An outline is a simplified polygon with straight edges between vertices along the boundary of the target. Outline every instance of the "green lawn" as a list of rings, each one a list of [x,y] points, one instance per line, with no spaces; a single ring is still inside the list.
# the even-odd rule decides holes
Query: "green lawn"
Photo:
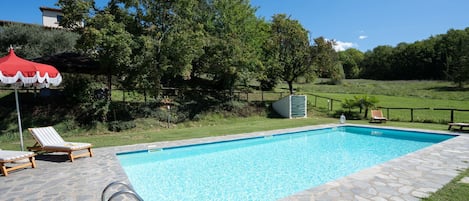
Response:
[[[460,174],[456,177],[449,183],[435,193],[433,193],[430,197],[422,199],[424,201],[465,201],[469,200],[469,183],[460,183],[461,179],[465,177],[469,177],[469,169],[465,169],[467,170],[462,170]]]

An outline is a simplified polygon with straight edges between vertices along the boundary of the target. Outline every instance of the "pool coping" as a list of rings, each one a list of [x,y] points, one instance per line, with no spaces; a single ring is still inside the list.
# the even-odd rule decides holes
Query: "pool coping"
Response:
[[[455,135],[459,136],[361,171],[317,187],[302,191],[282,199],[282,201],[331,200],[419,200],[442,187],[457,175],[459,170],[469,168],[469,135],[463,133],[381,126],[349,124],[326,124],[310,126],[231,135],[149,143],[122,146],[99,148],[94,149],[94,158],[81,158],[72,163],[65,161],[66,157],[62,154],[42,156],[37,156],[37,168],[15,171],[7,177],[0,176],[0,194],[7,200],[99,200],[103,189],[111,182],[118,181],[129,182],[127,177],[116,156],[117,153],[144,150],[150,146],[159,148],[190,145],[273,135],[288,132],[295,132],[307,130],[329,128],[343,125],[352,126],[395,129]],[[120,189],[110,189],[115,192]]]

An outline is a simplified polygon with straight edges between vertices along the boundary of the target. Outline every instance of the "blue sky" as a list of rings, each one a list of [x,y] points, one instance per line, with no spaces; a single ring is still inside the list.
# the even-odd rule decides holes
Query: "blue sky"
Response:
[[[431,36],[445,33],[450,29],[463,29],[469,26],[469,0],[463,0],[251,0],[251,4],[258,8],[257,15],[269,21],[274,14],[283,13],[300,22],[310,33],[311,38],[323,37],[337,41],[341,49],[352,47],[364,51],[370,50],[380,45],[389,45],[394,46],[401,42],[411,43],[420,40],[426,39]],[[38,24],[42,24],[40,6],[53,7],[57,0],[6,0],[0,8],[0,20],[14,21],[18,22]],[[108,2],[105,0],[96,0],[100,2]]]

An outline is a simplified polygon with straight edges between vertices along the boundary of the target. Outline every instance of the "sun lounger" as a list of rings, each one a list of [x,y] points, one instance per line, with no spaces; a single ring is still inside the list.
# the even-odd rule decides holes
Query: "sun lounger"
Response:
[[[450,129],[454,126],[459,126],[459,130],[463,130],[464,127],[469,127],[469,123],[448,123],[448,130],[452,130]]]
[[[0,168],[1,172],[4,176],[8,176],[8,172],[19,169],[24,168],[31,166],[33,168],[37,167],[36,166],[35,159],[34,155],[35,156],[34,152],[14,151],[4,150],[0,150]],[[21,161],[25,159],[29,159],[28,162],[23,162]]]
[[[33,136],[36,141],[35,145],[32,147],[28,147],[28,150],[33,151],[58,152],[64,152],[68,153],[69,159],[73,162],[75,158],[88,156],[92,157],[93,155],[91,148],[93,146],[89,143],[71,142],[67,142],[63,140],[63,139],[52,126],[47,127],[31,128],[28,129]],[[86,152],[74,155],[73,152],[79,151],[81,150],[87,150]]]
[[[383,116],[383,115],[381,110],[371,110],[371,116],[370,123],[377,122],[381,123],[382,122],[386,122],[387,120],[387,118]]]

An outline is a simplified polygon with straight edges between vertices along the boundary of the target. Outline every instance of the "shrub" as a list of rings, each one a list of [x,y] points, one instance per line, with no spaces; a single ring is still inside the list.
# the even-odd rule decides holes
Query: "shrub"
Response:
[[[137,127],[134,121],[112,121],[108,123],[108,130],[116,132],[119,132],[125,130],[126,130]]]

